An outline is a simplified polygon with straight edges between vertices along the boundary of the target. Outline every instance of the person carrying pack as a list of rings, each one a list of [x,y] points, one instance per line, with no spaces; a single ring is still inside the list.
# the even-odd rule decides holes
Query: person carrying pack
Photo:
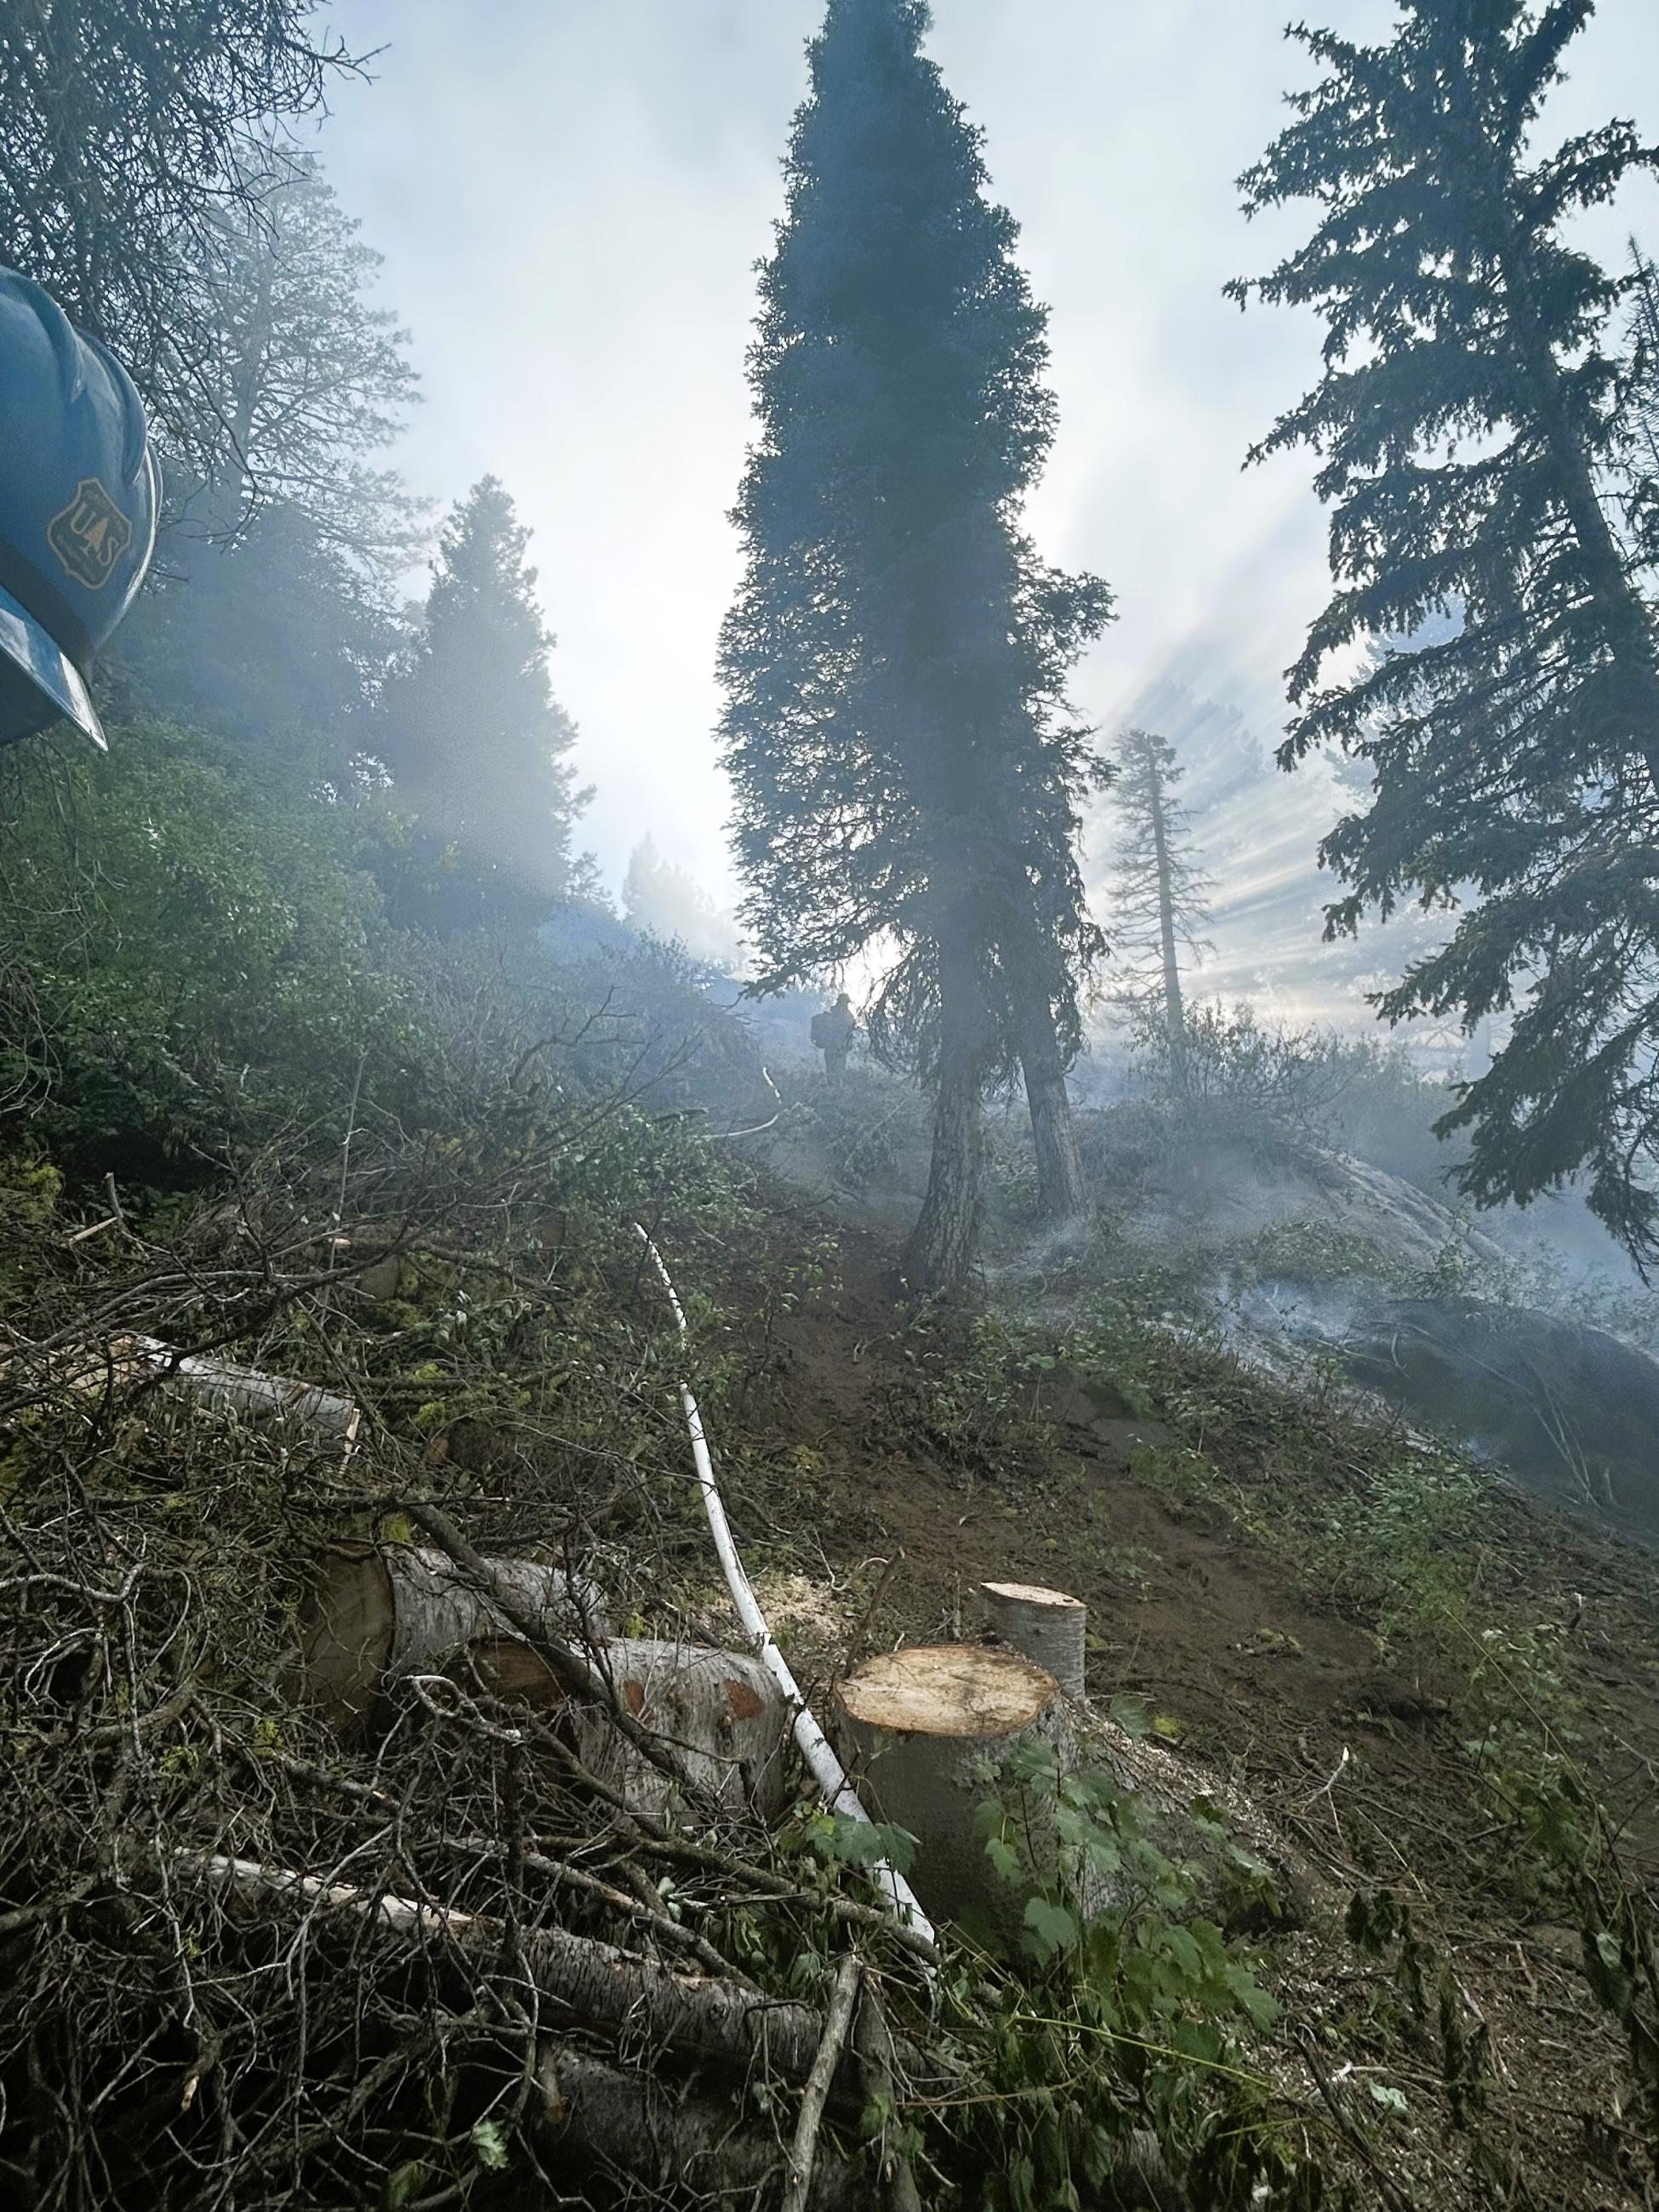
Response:
[[[826,1084],[837,1088],[843,1079],[851,1047],[858,1028],[848,994],[842,990],[833,1005],[815,1015],[811,1024],[811,1042],[824,1055]]]

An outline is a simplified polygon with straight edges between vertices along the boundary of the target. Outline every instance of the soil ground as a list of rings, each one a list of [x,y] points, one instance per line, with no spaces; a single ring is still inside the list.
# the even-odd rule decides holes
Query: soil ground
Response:
[[[1243,1790],[1313,1871],[1317,1901],[1305,1927],[1265,1947],[1262,1972],[1285,2003],[1276,2066],[1287,2091],[1352,2137],[1339,2156],[1380,2204],[1528,2206],[1584,2212],[1656,2202],[1630,2114],[1629,2064],[1621,2031],[1595,2003],[1583,1973],[1580,1933],[1553,1918],[1548,1897],[1516,1887],[1468,1740],[1467,1667],[1429,1641],[1381,1638],[1362,1607],[1313,1581],[1292,1546],[1262,1540],[1234,1500],[1173,1487],[1154,1473],[1172,1431],[1133,1413],[1109,1387],[1057,1368],[1034,1382],[1030,1413],[1046,1443],[997,1458],[929,1440],[927,1353],[894,1303],[894,1248],[882,1232],[842,1229],[834,1287],[765,1331],[763,1401],[744,1408],[750,1437],[772,1430],[788,1470],[789,1528],[801,1531],[804,1488],[817,1485],[810,1529],[781,1539],[783,1494],[770,1491],[763,1451],[727,1474],[728,1502],[752,1571],[770,1571],[781,1634],[811,1694],[867,1650],[959,1635],[975,1584],[988,1577],[1048,1583],[1091,1606],[1090,1692],[1097,1704],[1125,1692],[1143,1701],[1179,1748]],[[1645,1804],[1659,1747],[1654,1641],[1632,1638],[1629,1624],[1654,1619],[1655,1567],[1494,1486],[1492,1550],[1510,1594],[1563,1628],[1601,1770]],[[1349,1899],[1386,1888],[1408,1909],[1411,1936],[1378,1956],[1354,1947],[1341,1929]],[[1456,2050],[1480,2052],[1478,2084],[1460,2089]],[[1652,1873],[1650,1838],[1626,1838],[1643,1877]],[[1308,1468],[1310,1489],[1328,1488],[1330,1470]]]

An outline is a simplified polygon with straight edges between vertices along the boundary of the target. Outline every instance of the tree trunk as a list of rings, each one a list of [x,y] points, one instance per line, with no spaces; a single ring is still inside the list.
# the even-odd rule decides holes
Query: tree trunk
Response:
[[[807,2081],[823,2039],[823,2015],[806,2003],[775,1997],[745,1982],[690,1973],[608,1942],[547,1926],[520,1931],[520,1941],[526,1976],[548,2012],[549,2026],[564,2021],[746,2074],[773,2075],[797,2086]],[[285,1901],[307,1918],[337,1911],[437,1955],[448,1945],[459,1960],[472,1960],[487,1976],[499,1971],[503,1929],[500,1920],[353,1884],[334,1882],[280,1866],[215,1854],[179,1851],[173,1863],[255,1908],[272,1901]],[[899,2043],[894,2062],[917,2087],[955,2079],[946,2058],[932,2058],[910,2042]]]
[[[343,1455],[354,1449],[362,1414],[356,1402],[305,1381],[276,1376],[205,1355],[184,1354],[161,1341],[146,1336],[125,1334],[52,1354],[45,1364],[46,1379],[88,1393],[123,1389],[149,1376],[175,1384],[216,1405],[255,1418],[267,1418],[315,1431],[338,1444]]]
[[[1038,1176],[1040,1211],[1046,1218],[1073,1218],[1085,1211],[1086,1194],[1071,1113],[1065,1072],[1048,1004],[1034,997],[1021,1012],[1021,1060]]]
[[[769,1826],[787,1806],[795,1774],[790,1708],[770,1671],[752,1656],[664,1640],[617,1638],[595,1650],[595,1663],[611,1678],[623,1709],[669,1742],[688,1776],[714,1804],[738,1816],[753,1814]],[[584,1764],[623,1797],[630,1812],[661,1820],[677,1795],[672,1779],[646,1760],[611,1725],[609,1708],[584,1705],[575,1717],[575,1743]],[[465,1656],[466,1668],[500,1695],[544,1711],[572,1702],[556,1670],[521,1641],[507,1638],[472,1644]]]
[[[276,246],[274,239],[262,237],[257,241],[258,268],[253,298],[245,329],[233,334],[240,340],[241,352],[233,376],[230,414],[224,425],[229,452],[210,489],[211,531],[222,548],[234,542],[256,490],[252,459],[253,424],[272,335],[272,299]]]
[[[988,1628],[998,1643],[1052,1674],[1067,1697],[1076,1698],[1084,1696],[1087,1608],[1081,1601],[1054,1589],[1018,1583],[987,1582],[980,1587]]]
[[[652,2072],[625,2070],[565,2045],[545,2045],[538,2061],[537,2079],[546,2103],[536,2132],[562,2158],[575,2151],[646,2187],[653,2203],[753,2202],[777,2192],[784,2174],[784,2160],[771,2127],[742,2121],[731,2099],[663,2082]],[[819,2153],[806,2202],[807,2212],[869,2212],[872,2189],[869,2176],[853,2162]]]
[[[982,1103],[989,1023],[974,956],[963,932],[950,930],[940,934],[940,1050],[929,1182],[921,1210],[906,1249],[902,1269],[908,1284],[924,1294],[953,1295],[964,1288],[977,1254],[981,1209]]]
[[[1170,859],[1162,781],[1155,767],[1149,771],[1147,784],[1157,863],[1160,939],[1166,1024],[1173,1085],[1178,1095],[1184,1097],[1189,1089],[1183,1006],[1179,973]]]

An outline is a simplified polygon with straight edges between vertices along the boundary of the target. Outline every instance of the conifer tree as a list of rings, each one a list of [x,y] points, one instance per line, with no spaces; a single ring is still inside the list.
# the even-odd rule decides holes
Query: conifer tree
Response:
[[[1137,1005],[1156,1000],[1170,1081],[1178,1096],[1188,1090],[1186,1018],[1181,977],[1182,946],[1192,958],[1202,957],[1210,882],[1194,857],[1189,817],[1176,790],[1185,769],[1165,738],[1145,730],[1133,728],[1123,734],[1117,747],[1118,774],[1111,787],[1121,829],[1114,856],[1111,935],[1114,957],[1125,972],[1127,996]]]
[[[697,959],[730,964],[738,951],[728,922],[690,872],[662,856],[648,834],[631,851],[623,882],[622,905],[624,917],[637,928],[665,941],[677,940]]]
[[[226,538],[240,531],[263,506],[280,506],[307,518],[317,538],[379,581],[404,574],[420,550],[419,511],[395,472],[374,465],[417,397],[404,331],[369,295],[382,258],[360,239],[358,224],[343,213],[314,155],[274,152],[256,141],[241,155],[251,198],[232,198],[210,223],[191,283],[198,298],[195,318],[205,335],[191,368],[202,427],[193,444],[206,457],[202,496],[189,501],[186,521]]]
[[[1079,1043],[1076,975],[1099,948],[1085,903],[1074,846],[1091,756],[1063,697],[1066,672],[1109,611],[1104,586],[1045,568],[1020,528],[1019,507],[1054,435],[1054,402],[1043,386],[1044,319],[1012,258],[1016,227],[988,198],[979,137],[919,49],[928,16],[919,0],[830,0],[787,159],[787,210],[761,277],[762,307],[750,371],[761,428],[735,512],[748,562],[722,641],[726,757],[737,793],[737,841],[763,988],[778,988],[840,969],[871,945],[892,957],[867,1018],[872,1047],[892,1063],[917,1066],[936,1091],[935,1139],[928,1194],[907,1256],[910,1280],[930,1290],[959,1285],[971,1264],[978,1229],[981,1099],[988,1085],[1024,1061],[1050,1192],[1070,1173],[1063,1071]]]
[[[1362,757],[1374,777],[1368,806],[1340,822],[1321,850],[1350,889],[1327,913],[1331,934],[1414,895],[1458,916],[1444,946],[1414,962],[1378,1003],[1388,1019],[1455,1013],[1468,1030],[1497,1009],[1514,1009],[1510,1039],[1440,1126],[1471,1133],[1462,1188],[1480,1204],[1526,1200],[1584,1170],[1596,1212],[1639,1255],[1656,1250],[1659,1124],[1659,659],[1638,557],[1611,489],[1628,445],[1627,384],[1611,346],[1629,280],[1611,276],[1566,234],[1571,218],[1656,157],[1628,122],[1612,121],[1534,158],[1528,143],[1569,42],[1592,14],[1592,0],[1395,0],[1401,19],[1389,44],[1366,47],[1303,25],[1292,33],[1324,70],[1319,83],[1290,99],[1297,118],[1241,183],[1250,213],[1304,198],[1318,204],[1314,235],[1263,279],[1233,293],[1318,309],[1328,325],[1322,380],[1274,428],[1258,453],[1304,443],[1319,453],[1336,590],[1288,679],[1297,714],[1279,757],[1285,766],[1328,742]],[[1427,616],[1461,614],[1435,641],[1373,658],[1355,676],[1327,675],[1328,662],[1359,641],[1414,635]]]
[[[1626,371],[1631,432],[1626,494],[1631,526],[1647,567],[1659,573],[1659,268],[1633,238],[1631,242],[1632,307],[1629,319]]]
[[[577,731],[552,694],[548,664],[553,644],[533,595],[537,572],[525,561],[529,536],[498,479],[485,476],[455,508],[442,532],[420,635],[384,688],[378,744],[400,802],[414,811],[423,836],[452,851],[458,870],[451,896],[438,902],[442,920],[468,921],[504,914],[531,917],[572,888],[571,830],[588,793],[576,790],[568,757]]]

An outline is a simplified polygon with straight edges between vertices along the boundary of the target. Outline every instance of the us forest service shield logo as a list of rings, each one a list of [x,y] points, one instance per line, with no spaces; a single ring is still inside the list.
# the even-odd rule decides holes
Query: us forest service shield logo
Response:
[[[87,477],[79,481],[73,498],[48,524],[46,536],[51,547],[66,572],[85,587],[94,591],[106,584],[132,539],[132,525],[99,479]]]

